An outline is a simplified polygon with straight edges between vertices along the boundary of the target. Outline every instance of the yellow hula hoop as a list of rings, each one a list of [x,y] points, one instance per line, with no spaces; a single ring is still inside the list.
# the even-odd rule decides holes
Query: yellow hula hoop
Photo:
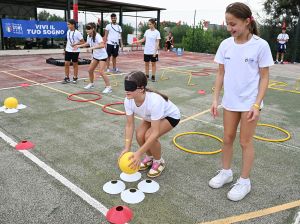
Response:
[[[181,150],[186,151],[186,152],[194,154],[209,155],[220,153],[223,150],[221,149],[209,152],[201,151],[196,151],[189,149],[185,148],[177,143],[176,140],[178,137],[186,135],[192,135],[194,134],[207,136],[215,139],[222,143],[223,143],[223,140],[220,138],[214,135],[208,134],[210,133],[196,132],[183,132],[185,133],[180,133],[176,135],[173,139],[173,144],[174,142],[175,146]]]
[[[260,123],[258,123],[257,126],[264,126],[273,128],[278,130],[286,134],[287,136],[286,138],[278,139],[272,139],[261,137],[254,135],[253,137],[256,139],[269,142],[283,142],[289,140],[291,137],[290,133],[286,130],[276,126],[268,124]]]

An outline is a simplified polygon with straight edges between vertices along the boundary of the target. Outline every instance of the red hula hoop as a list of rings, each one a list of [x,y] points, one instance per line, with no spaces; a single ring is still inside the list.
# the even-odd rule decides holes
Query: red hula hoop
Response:
[[[85,102],[96,101],[102,98],[102,97],[99,93],[91,92],[77,92],[79,93],[75,93],[68,95],[67,99],[71,101],[80,102]],[[73,96],[77,96],[80,95],[95,95],[98,97],[94,99],[86,99],[82,100],[80,99],[72,99]]]
[[[109,114],[116,115],[125,115],[125,112],[112,112],[106,109],[107,107],[115,105],[120,105],[125,103],[122,102],[117,102],[113,103],[107,104],[102,107],[102,111]]]

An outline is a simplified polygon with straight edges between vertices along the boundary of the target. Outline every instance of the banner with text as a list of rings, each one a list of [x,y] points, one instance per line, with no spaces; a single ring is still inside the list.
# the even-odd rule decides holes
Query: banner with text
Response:
[[[65,22],[52,22],[48,21],[26,20],[4,19],[2,19],[2,23],[3,35],[5,37],[34,38],[62,38],[66,37],[67,29],[68,31],[67,23]]]

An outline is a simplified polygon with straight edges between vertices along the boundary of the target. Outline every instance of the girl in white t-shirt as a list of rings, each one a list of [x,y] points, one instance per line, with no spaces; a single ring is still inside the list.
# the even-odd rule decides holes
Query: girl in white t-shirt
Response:
[[[148,23],[149,29],[145,31],[144,37],[140,40],[138,40],[134,43],[138,43],[145,42],[144,54],[145,68],[146,77],[149,78],[149,64],[151,60],[152,68],[152,75],[151,79],[154,83],[156,81],[155,77],[156,71],[156,63],[158,60],[158,53],[160,38],[161,40],[160,32],[155,28],[156,24],[156,19],[149,19]]]
[[[235,139],[238,126],[240,123],[240,143],[242,150],[242,167],[240,177],[228,193],[227,196],[230,200],[238,201],[244,198],[251,190],[250,178],[250,173],[254,159],[254,154],[253,137],[263,103],[263,98],[268,87],[269,77],[269,66],[273,65],[273,60],[268,43],[264,40],[257,36],[257,27],[251,11],[249,7],[243,3],[236,2],[227,6],[225,16],[228,30],[232,37],[225,39],[220,45],[215,57],[215,62],[219,63],[219,70],[216,78],[213,102],[211,108],[211,112],[214,118],[218,115],[219,96],[223,85],[224,87],[224,93],[222,101],[224,133],[222,153],[222,170],[213,178],[209,182],[209,186],[213,188],[220,188],[225,184],[233,181],[231,166],[233,151],[233,143]]]
[[[105,89],[101,92],[104,93],[108,93],[112,92],[112,88],[111,88],[108,76],[104,72],[106,64],[107,57],[107,53],[105,49],[105,45],[102,38],[100,34],[96,33],[96,25],[93,23],[88,23],[86,26],[86,31],[88,35],[86,43],[79,45],[75,45],[73,49],[77,49],[81,47],[89,47],[88,51],[92,51],[93,58],[90,64],[88,72],[89,72],[89,76],[90,82],[87,86],[83,87],[86,89],[90,89],[94,88],[94,72],[99,63],[100,65],[99,70],[100,74],[103,78],[105,83]]]
[[[150,168],[149,172],[146,174],[150,177],[158,177],[165,168],[165,162],[161,155],[161,145],[159,141],[159,138],[174,128],[180,122],[180,111],[168,98],[168,97],[160,93],[147,88],[147,79],[144,73],[140,71],[136,71],[128,74],[125,78],[124,86],[125,84],[126,97],[124,103],[126,114],[126,119],[127,119],[125,131],[125,147],[121,154],[130,151],[134,130],[134,117],[135,115],[142,118],[140,125],[136,128],[136,139],[139,145],[139,149],[135,152],[131,158],[132,161],[130,166],[133,168],[140,165],[140,170],[146,170]],[[141,163],[141,158],[145,152],[146,156]]]

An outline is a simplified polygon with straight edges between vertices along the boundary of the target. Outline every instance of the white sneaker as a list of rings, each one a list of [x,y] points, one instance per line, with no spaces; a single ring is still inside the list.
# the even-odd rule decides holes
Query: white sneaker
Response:
[[[119,73],[119,69],[117,68],[113,68],[113,72],[117,73],[118,71]]]
[[[94,88],[94,84],[93,83],[89,83],[88,85],[83,88],[86,89],[90,89]]]
[[[251,190],[251,184],[243,184],[239,182],[239,180],[237,180],[237,182],[233,185],[231,190],[228,192],[227,197],[229,200],[236,201],[242,200]]]
[[[112,88],[109,86],[110,87],[105,87],[105,89],[101,92],[105,94],[110,93],[112,92]]]
[[[106,71],[106,72],[110,72],[110,71],[109,67]]]
[[[220,170],[218,174],[209,181],[209,186],[216,189],[219,188],[221,188],[224,184],[229,183],[233,181],[233,177],[232,173],[231,175],[226,173],[222,170]]]

